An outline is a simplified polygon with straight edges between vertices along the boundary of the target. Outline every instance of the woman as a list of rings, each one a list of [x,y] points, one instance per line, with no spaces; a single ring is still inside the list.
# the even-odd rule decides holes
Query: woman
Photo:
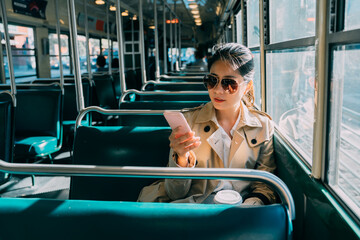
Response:
[[[213,49],[214,54],[208,61],[209,74],[204,77],[204,83],[208,90],[211,101],[207,104],[183,113],[193,131],[183,135],[179,134],[180,128],[174,129],[170,137],[170,148],[169,167],[238,168],[245,168],[262,170],[273,172],[276,166],[272,155],[273,151],[273,123],[268,115],[253,108],[254,98],[253,82],[254,72],[253,56],[248,48],[242,45],[234,43],[216,45]],[[273,191],[263,183],[242,181],[174,179],[167,179],[163,181],[159,181],[143,189],[137,201],[144,201],[206,203],[213,203],[213,199],[216,193],[221,190],[234,190],[241,194],[245,204],[254,205],[260,205],[273,203],[277,200]]]

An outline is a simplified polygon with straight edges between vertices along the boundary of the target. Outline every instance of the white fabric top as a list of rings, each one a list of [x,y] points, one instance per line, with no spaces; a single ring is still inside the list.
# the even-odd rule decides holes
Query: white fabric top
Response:
[[[232,139],[225,131],[221,126],[216,119],[216,123],[219,128],[217,131],[220,131],[221,135],[220,142],[219,144],[222,150],[222,154],[218,155],[223,161],[224,166],[225,168],[229,168],[229,158],[231,143]],[[220,181],[216,188],[213,192],[217,192],[221,190],[229,190],[233,189],[231,182],[232,181],[226,180],[220,180]],[[234,125],[230,131],[232,137],[240,120],[241,113],[240,111],[237,119]]]

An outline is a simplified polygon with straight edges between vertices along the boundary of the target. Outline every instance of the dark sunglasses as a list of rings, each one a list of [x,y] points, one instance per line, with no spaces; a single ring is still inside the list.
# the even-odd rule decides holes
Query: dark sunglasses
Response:
[[[221,85],[224,90],[229,93],[232,94],[236,92],[239,86],[238,82],[232,79],[222,79],[221,81]],[[203,79],[203,82],[206,88],[209,90],[217,87],[219,80],[216,76],[210,75],[205,75]]]

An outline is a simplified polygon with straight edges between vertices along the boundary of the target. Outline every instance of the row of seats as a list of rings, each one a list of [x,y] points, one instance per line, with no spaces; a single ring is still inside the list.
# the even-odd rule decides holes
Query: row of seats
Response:
[[[68,78],[64,80],[63,89],[59,86],[60,79],[41,79],[34,81],[29,85],[24,84],[16,86],[18,90],[16,96],[17,106],[16,108],[6,100],[2,105],[2,110],[4,111],[1,115],[3,122],[4,129],[15,129],[14,134],[15,137],[6,137],[4,136],[0,139],[5,143],[0,146],[6,150],[2,151],[1,159],[5,159],[10,162],[14,160],[16,162],[33,161],[39,157],[50,156],[64,145],[68,148],[72,148],[75,120],[77,116],[76,90],[73,78]],[[85,106],[95,105],[107,109],[152,109],[156,110],[165,109],[178,109],[195,107],[204,103],[209,100],[207,96],[194,97],[180,96],[142,96],[134,102],[124,102],[119,105],[120,87],[120,82],[116,79],[117,73],[112,76],[105,74],[95,74],[91,83],[87,78],[83,78],[82,82]],[[166,126],[167,124],[161,116],[154,116],[148,117],[149,121],[136,121],[137,118],[133,116],[125,116],[117,118],[116,125],[140,124],[151,125],[158,122],[159,126]],[[103,116],[94,114],[88,119],[102,122],[106,122]],[[6,85],[0,85],[0,91],[10,91],[10,86]],[[10,154],[14,145],[16,145],[15,150],[15,154]],[[134,78],[137,76],[133,73],[127,73]],[[10,123],[14,126],[7,127],[6,123]],[[127,81],[137,81],[132,78]],[[4,98],[12,99],[10,95]],[[173,90],[169,84],[169,90]],[[11,107],[9,111],[4,110]],[[8,134],[13,131],[7,131]],[[14,155],[15,159],[11,158]]]
[[[141,189],[156,180],[147,178],[117,178],[77,177],[71,177],[70,200],[28,199],[1,199],[0,204],[0,225],[5,228],[0,234],[0,238],[11,239],[33,238],[42,239],[53,238],[57,239],[70,238],[87,238],[91,239],[106,238],[143,238],[151,236],[155,238],[167,238],[171,236],[175,239],[202,238],[213,239],[289,239],[289,231],[291,224],[286,207],[280,204],[270,206],[244,207],[217,205],[147,203],[127,202],[135,201]],[[73,160],[75,164],[94,165],[129,166],[149,166],[166,167],[169,151],[169,142],[168,137],[171,131],[161,115],[150,115],[148,119],[132,115],[121,115],[119,119],[120,126],[80,126],[76,129]],[[170,109],[175,109],[197,106],[207,101],[192,101],[181,96],[177,99],[169,99],[165,102],[155,97],[144,100],[121,103],[119,107],[123,109]],[[15,222],[26,227],[19,231],[10,222]],[[95,83],[95,90],[100,85],[107,86]],[[36,222],[32,219],[36,215]],[[36,230],[41,226],[41,231]],[[141,120],[146,123],[141,124]]]
[[[169,236],[176,239],[192,238],[225,239],[290,239],[291,225],[286,208],[281,204],[248,208],[218,205],[175,204],[157,203],[135,203],[142,188],[157,180],[150,178],[75,177],[71,177],[70,199],[80,201],[95,200],[95,204],[115,204],[119,204],[114,211],[110,211],[110,216],[116,215],[116,221],[122,223],[121,228],[122,237],[146,238],[153,232],[157,232],[156,238],[165,238]],[[171,131],[162,115],[149,115],[140,116],[130,115],[119,115],[119,126],[81,126],[77,128],[74,145],[74,163],[84,165],[167,167],[169,149],[169,136]],[[188,97],[185,101],[183,96],[145,95],[130,101],[120,103],[120,109],[175,109],[198,106],[210,100],[206,96],[202,99]],[[130,216],[132,220],[139,222],[139,226],[132,221],[127,221],[125,215]],[[125,208],[124,214],[117,215],[117,210]],[[135,234],[133,230],[135,226],[143,229]],[[147,89],[160,91],[169,89],[159,89],[155,88]]]
[[[98,212],[107,209],[103,223],[109,227],[109,231],[113,232],[112,221],[120,222],[119,229],[123,236],[139,238],[147,237],[152,231],[157,234],[156,237],[164,238],[170,234],[176,234],[171,238],[180,239],[195,238],[224,239],[290,239],[291,225],[286,207],[282,204],[277,204],[266,206],[242,207],[219,205],[148,203],[135,202],[142,188],[157,180],[150,178],[135,178],[123,177],[119,178],[103,177],[75,177],[71,177],[70,198],[65,204],[79,211],[79,206],[74,206],[78,203],[88,204],[89,208],[85,210],[88,221],[92,221]],[[74,147],[74,163],[83,165],[136,166],[166,167],[169,152],[168,137],[171,131],[169,127],[109,126],[79,126],[76,132]],[[135,227],[141,227],[144,231],[133,233]],[[76,211],[66,214],[74,216]],[[212,225],[211,231],[207,228]],[[129,217],[134,221],[128,221]]]

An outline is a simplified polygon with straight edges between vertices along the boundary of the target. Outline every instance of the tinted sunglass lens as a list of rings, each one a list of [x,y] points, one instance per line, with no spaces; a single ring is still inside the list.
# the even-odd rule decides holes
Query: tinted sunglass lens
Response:
[[[238,87],[238,83],[234,80],[230,79],[223,79],[222,82],[222,86],[224,90],[229,92],[231,94],[237,91]]]
[[[204,77],[204,83],[207,88],[210,89],[214,88],[217,84],[218,81],[216,77],[209,75],[208,75]]]

